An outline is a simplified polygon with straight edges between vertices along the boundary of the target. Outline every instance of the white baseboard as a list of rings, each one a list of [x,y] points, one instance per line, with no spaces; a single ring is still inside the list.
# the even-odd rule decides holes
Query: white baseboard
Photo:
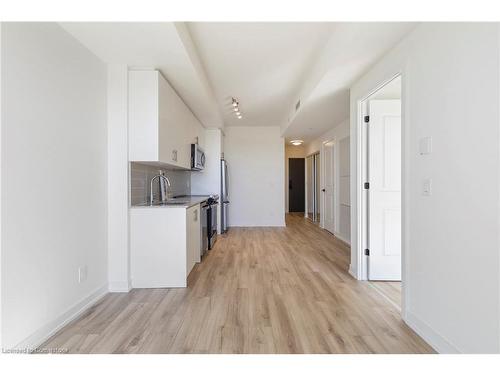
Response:
[[[351,246],[350,242],[351,241],[345,238],[340,234],[338,232],[334,232],[334,236],[336,237],[346,244],[346,245]]]
[[[123,292],[128,293],[131,289],[130,284],[131,286],[131,282],[123,281],[110,281],[108,285],[108,288],[109,292]]]
[[[65,312],[51,322],[43,326],[14,347],[14,349],[29,350],[34,350],[37,348],[62,328],[74,320],[108,293],[108,285],[103,286],[98,288],[81,300],[75,304]]]
[[[352,264],[350,264],[349,267],[348,272],[353,278],[358,279],[356,274],[352,268]]]
[[[406,311],[404,320],[406,324],[416,332],[420,336],[435,350],[439,353],[448,354],[460,354],[461,352],[444,338],[429,326],[418,318],[412,313],[410,311]]]

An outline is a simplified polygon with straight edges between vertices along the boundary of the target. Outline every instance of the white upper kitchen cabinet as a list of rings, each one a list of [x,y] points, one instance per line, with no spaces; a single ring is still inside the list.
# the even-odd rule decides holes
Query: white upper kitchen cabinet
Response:
[[[197,136],[202,145],[203,139],[203,128],[191,111],[164,78],[159,71],[149,70],[150,71],[129,71],[129,161],[165,164],[181,168],[190,169],[190,159],[191,155],[190,144],[196,142]]]

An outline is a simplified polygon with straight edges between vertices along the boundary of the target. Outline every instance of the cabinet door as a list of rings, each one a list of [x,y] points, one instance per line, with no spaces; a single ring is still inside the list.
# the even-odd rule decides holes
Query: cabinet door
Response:
[[[191,145],[197,135],[203,128],[194,115],[163,76],[157,71],[130,71],[129,76],[129,151],[130,161],[150,161],[164,163],[186,169],[191,169]]]
[[[185,104],[180,97],[177,97],[177,101],[179,109],[179,120],[176,129],[177,143],[178,153],[178,158],[179,166],[186,168],[191,168],[191,144],[194,143],[194,138],[192,130],[192,126],[193,120],[197,120],[196,119],[190,110]]]
[[[159,115],[158,110],[158,72],[152,71],[130,71],[128,75],[129,78],[128,87],[129,92],[128,97],[129,158],[132,161],[157,161],[159,156],[158,153],[158,119]]]
[[[158,134],[159,140],[159,161],[173,165],[179,166],[180,153],[179,148],[179,144],[181,140],[178,130],[182,123],[182,108],[179,107],[177,94],[175,92],[159,72],[158,74],[159,104],[158,102],[159,122]]]
[[[190,110],[164,78],[159,73],[159,102],[160,124],[159,132],[160,161],[181,167],[182,168],[190,169],[191,150],[190,147],[194,140],[190,130],[193,119],[196,119]]]
[[[187,209],[186,215],[187,239],[186,267],[187,265],[186,273],[188,276],[195,264],[198,260],[200,256],[200,233],[201,229],[200,212],[200,205],[196,205]]]

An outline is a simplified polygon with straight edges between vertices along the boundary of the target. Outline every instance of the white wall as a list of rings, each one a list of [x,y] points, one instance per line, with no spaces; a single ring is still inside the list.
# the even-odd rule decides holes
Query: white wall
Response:
[[[228,163],[229,177],[229,207],[228,220],[229,226],[284,226],[285,203],[284,188],[285,167],[284,141],[280,134],[280,127],[259,127],[244,126],[240,127],[227,127],[225,131],[224,148],[225,157]]]
[[[220,194],[220,181],[221,177],[220,170],[220,162],[222,150],[223,137],[221,129],[205,129],[205,142],[204,149],[206,157],[206,162],[205,169],[202,171],[191,172],[191,194]]]
[[[349,172],[345,172],[349,169],[349,158],[342,151],[346,139],[349,139],[350,131],[350,126],[349,119],[346,119],[314,140],[307,143],[305,147],[307,156],[320,151],[320,166],[324,164],[322,149],[323,142],[334,141],[335,145],[334,150],[334,182],[336,189],[334,199],[334,209],[335,235],[346,243],[351,244],[350,231],[350,225],[351,219],[350,208],[349,179]],[[324,169],[320,170],[320,181],[321,189],[324,185]],[[324,206],[324,198],[322,193],[320,193],[320,207]],[[323,226],[323,219],[320,224]]]
[[[359,152],[357,145],[359,124],[357,114],[358,102],[378,86],[398,72],[402,72],[403,98],[403,278],[404,285],[403,318],[440,352],[499,352],[500,335],[499,286],[499,108],[499,28],[497,23],[432,23],[422,24],[381,60],[351,88],[351,135],[352,215],[353,247],[351,265],[357,274],[361,275],[356,250],[359,244],[357,228],[358,222],[358,205],[361,183],[358,173],[357,164]],[[430,135],[433,140],[433,152],[429,155],[418,155],[418,140]],[[421,195],[422,181],[426,178],[432,178],[432,196]]]
[[[110,292],[127,292],[131,289],[130,272],[129,227],[129,173],[128,150],[128,67],[124,65],[108,65],[107,72],[107,95],[108,151],[108,279]]]
[[[3,347],[8,348],[19,344],[23,347],[34,347],[62,323],[107,291],[107,220],[106,69],[103,63],[54,23],[2,23],[2,30],[2,191],[2,299]],[[78,284],[78,267],[85,264],[88,270],[87,281]]]
[[[289,212],[289,183],[288,185],[289,177],[289,158],[305,158],[306,154],[304,145],[297,146],[291,145],[285,145],[285,178],[284,182],[285,196],[285,206],[286,212]]]
[[[346,119],[339,124],[333,125],[331,129],[312,141],[307,143],[305,146],[307,155],[310,155],[316,152],[321,152],[321,147],[323,143],[332,140],[339,140],[345,137],[348,137],[350,133],[349,120],[350,119]]]
[[[336,187],[335,208],[335,227],[336,235],[345,242],[349,244],[351,243],[351,210],[350,187],[350,183],[351,179],[350,174],[350,137],[348,136],[340,139],[336,144],[335,157],[336,155],[335,168],[335,181]]]
[[[2,102],[3,104],[2,95],[3,88],[2,79],[2,62],[3,58],[2,37],[2,24],[0,21],[0,198],[2,197],[2,175],[1,171],[2,161],[2,153],[3,155],[2,146],[3,118],[2,109]],[[0,199],[0,292],[2,291],[2,275],[1,271],[2,267],[2,247],[3,243],[2,238],[2,227],[3,229],[2,220],[2,199]],[[2,322],[3,314],[2,315],[3,307],[3,302],[0,294],[0,347],[4,347],[3,344],[3,326]]]

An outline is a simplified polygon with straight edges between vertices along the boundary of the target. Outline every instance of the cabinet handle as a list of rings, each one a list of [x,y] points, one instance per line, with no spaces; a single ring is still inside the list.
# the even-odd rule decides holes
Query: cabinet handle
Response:
[[[172,153],[172,159],[173,161],[177,161],[177,150],[173,150]]]
[[[194,221],[196,222],[198,219],[198,210],[195,210],[194,213]]]

